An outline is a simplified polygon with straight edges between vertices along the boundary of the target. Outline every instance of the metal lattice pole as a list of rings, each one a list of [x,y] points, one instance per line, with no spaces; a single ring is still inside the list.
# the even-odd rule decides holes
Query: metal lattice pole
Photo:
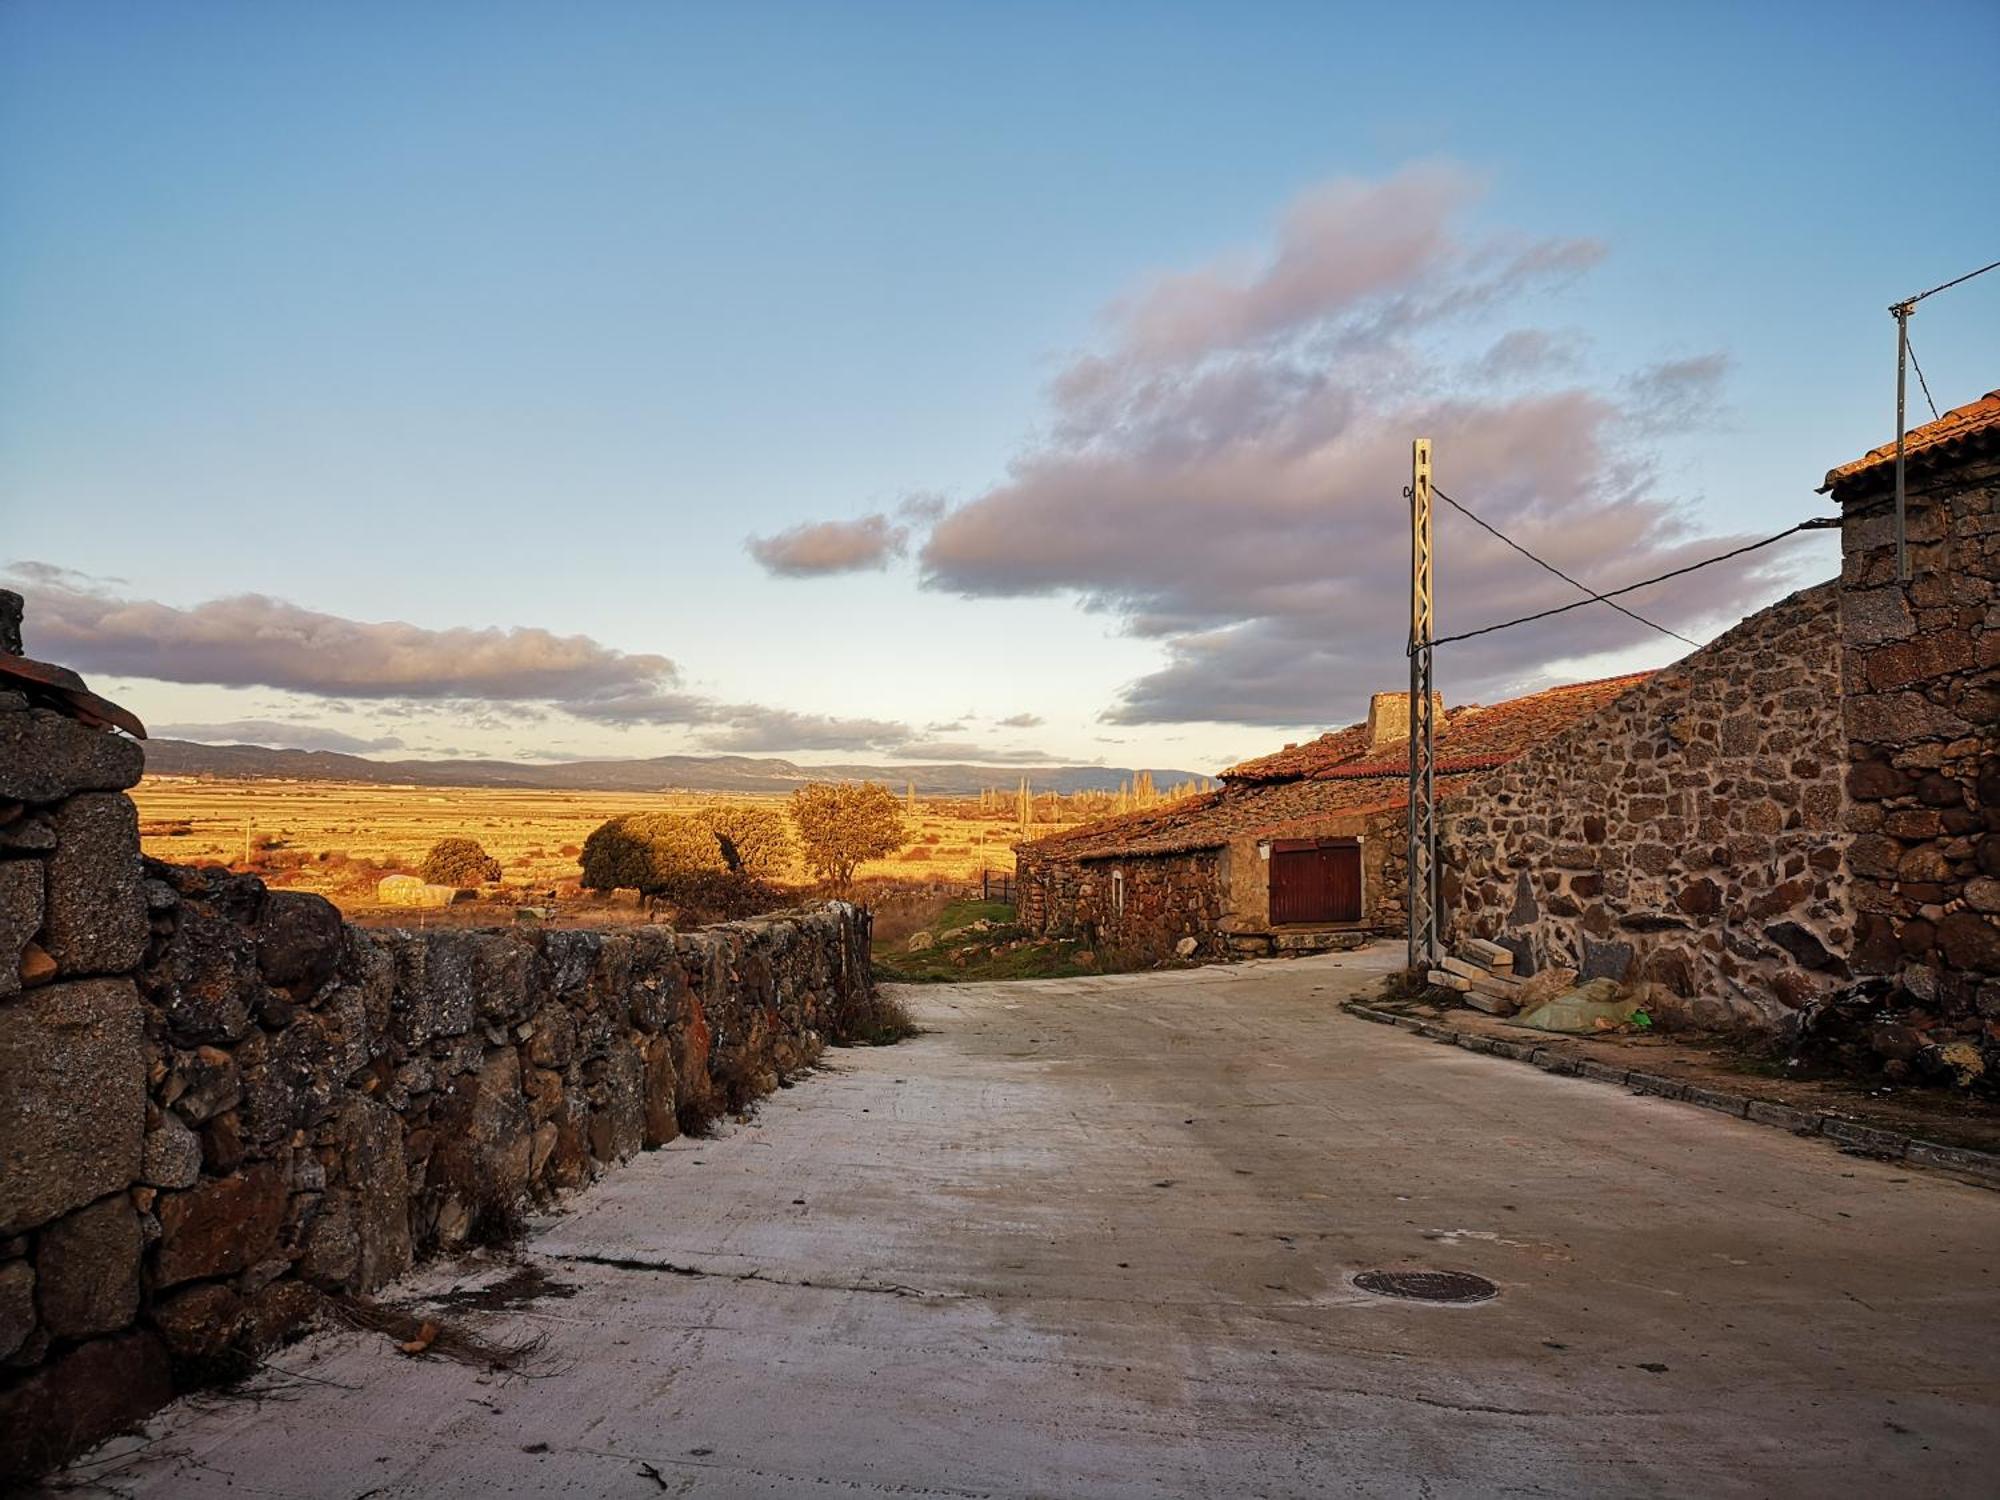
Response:
[[[1412,969],[1433,964],[1438,957],[1438,884],[1434,762],[1435,740],[1432,641],[1434,634],[1430,440],[1419,438],[1413,444],[1410,490],[1412,544],[1409,724],[1409,795],[1408,846],[1409,965]]]

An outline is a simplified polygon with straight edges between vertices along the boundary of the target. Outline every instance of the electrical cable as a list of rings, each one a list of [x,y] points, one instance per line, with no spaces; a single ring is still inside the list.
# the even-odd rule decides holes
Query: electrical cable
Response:
[[[1837,518],[1821,517],[1806,520],[1780,533],[1692,564],[1579,601],[1461,633],[1437,638],[1424,644],[1432,647],[1461,641],[1570,612],[1596,602],[1602,602],[1765,548],[1803,531],[1838,527],[1841,523]],[[1406,654],[1414,654],[1417,648],[1412,646]]]
[[[1991,271],[2000,268],[2000,259],[1909,298],[1895,306],[1910,306],[1931,296]]]
[[[1926,401],[1929,406],[1934,420],[1938,419],[1940,414],[1911,344],[1905,330],[1904,337],[1904,347],[1913,368],[1917,376]]]
[[[1540,567],[1590,596],[1592,601],[1604,603],[1635,621],[1698,650],[1701,644],[1603,596],[1580,581],[1541,558],[1497,529],[1432,483],[1431,494]]]

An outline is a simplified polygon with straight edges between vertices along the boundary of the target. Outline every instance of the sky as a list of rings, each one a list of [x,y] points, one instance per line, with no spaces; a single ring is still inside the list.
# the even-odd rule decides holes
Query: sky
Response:
[[[1061,762],[1213,770],[1364,714],[1368,693],[1405,684],[1409,440],[1432,438],[1439,489],[1597,588],[1637,580],[1825,513],[1820,476],[1893,433],[1893,301],[2000,257],[2000,203],[1986,158],[2000,122],[2000,10],[1991,5],[1534,6],[763,4],[7,0],[0,25],[0,578],[28,596],[28,651],[75,667],[163,734],[395,755],[546,759],[718,751],[811,760]],[[1456,704],[1669,661],[1688,646],[1598,606],[1439,651],[1438,686]],[[1654,624],[1697,641],[1836,567],[1824,532],[1628,598]],[[1578,597],[1447,509],[1437,520],[1439,630],[1464,630]],[[2000,272],[1923,303],[1911,339],[1940,408],[2000,387]]]

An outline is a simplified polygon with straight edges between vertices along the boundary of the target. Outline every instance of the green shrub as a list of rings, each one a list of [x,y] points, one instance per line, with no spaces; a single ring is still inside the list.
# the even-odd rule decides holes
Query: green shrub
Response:
[[[465,888],[500,880],[502,873],[501,863],[488,855],[476,840],[456,837],[441,839],[431,847],[420,867],[420,875],[427,883]]]

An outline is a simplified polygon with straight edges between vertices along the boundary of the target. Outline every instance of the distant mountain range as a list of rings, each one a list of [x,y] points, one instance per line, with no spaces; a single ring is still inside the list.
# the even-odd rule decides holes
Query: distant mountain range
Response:
[[[779,758],[671,755],[642,759],[576,761],[546,764],[477,760],[377,760],[346,753],[156,739],[144,743],[148,774],[236,779],[281,779],[400,785],[600,791],[676,791],[784,793],[813,780],[877,781],[899,789],[912,783],[920,794],[943,796],[977,795],[984,788],[1012,788],[1025,776],[1037,792],[1115,791],[1137,772],[1131,768],[1050,765],[990,767],[966,764],[888,765],[853,764],[805,766]],[[1181,782],[1202,779],[1199,772],[1146,768],[1161,791]]]

